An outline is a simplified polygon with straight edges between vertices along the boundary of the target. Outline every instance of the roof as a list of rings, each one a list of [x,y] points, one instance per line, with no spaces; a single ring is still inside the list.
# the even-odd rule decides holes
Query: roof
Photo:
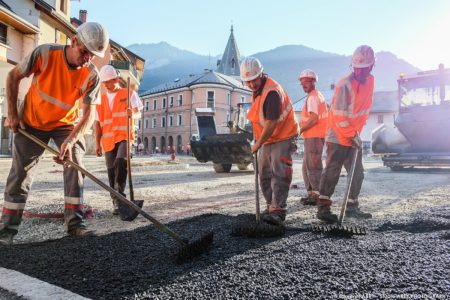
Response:
[[[224,52],[222,58],[218,63],[217,72],[227,75],[238,76],[240,75],[240,67],[239,69],[240,61],[240,55],[234,35],[233,30],[233,26],[231,26],[231,32]]]
[[[10,6],[7,5],[4,1],[0,0],[0,6],[2,6],[6,8],[11,11],[13,10],[11,9]]]
[[[159,85],[140,94],[141,97],[168,91],[187,87],[188,88],[195,85],[204,84],[217,84],[250,91],[242,82],[238,80],[231,76],[226,75],[210,70],[205,70],[205,72],[198,74],[192,74],[186,77],[179,79],[178,78],[171,82],[167,82]]]

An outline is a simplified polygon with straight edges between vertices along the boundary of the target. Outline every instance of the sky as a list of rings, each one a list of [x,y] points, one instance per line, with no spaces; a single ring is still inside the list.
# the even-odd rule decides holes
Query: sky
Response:
[[[71,0],[71,17],[78,17],[79,9],[86,9],[88,13],[88,21],[95,21],[103,24],[109,32],[110,38],[124,46],[139,43],[156,43],[164,41],[176,47],[204,55],[221,55],[227,42],[232,24],[241,55],[246,56],[276,48],[285,45],[302,45],[323,51],[346,55],[351,55],[356,47],[362,44],[368,44],[376,51],[389,51],[422,70],[435,69],[440,62],[450,68],[450,1],[446,0],[323,0],[279,0],[274,2],[257,0],[228,0],[224,1],[204,0]]]

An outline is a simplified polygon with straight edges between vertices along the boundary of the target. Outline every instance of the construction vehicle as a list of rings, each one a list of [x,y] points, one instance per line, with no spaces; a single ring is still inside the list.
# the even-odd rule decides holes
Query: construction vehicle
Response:
[[[191,139],[190,143],[192,153],[198,161],[204,163],[212,161],[215,172],[220,173],[229,173],[233,164],[236,164],[239,170],[247,170],[248,166],[252,163],[253,157],[251,150],[251,143],[253,136],[251,124],[246,119],[246,114],[252,103],[239,103],[236,110],[235,117],[233,121],[228,122],[227,126],[230,130],[230,133],[222,134],[217,133],[213,114],[208,114],[196,113],[199,134]]]
[[[444,64],[440,64],[438,70],[426,71],[409,76],[401,75],[398,81],[398,90],[399,110],[393,126],[381,125],[372,132],[372,151],[376,154],[381,155],[384,165],[394,170],[399,170],[421,166],[430,167],[450,167],[450,69],[444,69]]]

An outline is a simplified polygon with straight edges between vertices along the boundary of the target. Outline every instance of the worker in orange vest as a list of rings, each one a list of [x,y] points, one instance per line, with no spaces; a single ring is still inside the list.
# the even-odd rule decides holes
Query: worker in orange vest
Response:
[[[286,202],[292,177],[292,153],[296,151],[296,139],[298,135],[298,124],[289,97],[284,90],[278,83],[263,72],[263,67],[258,59],[251,57],[247,57],[242,62],[240,68],[240,77],[252,91],[252,105],[247,115],[248,120],[252,123],[254,136],[256,141],[252,148],[252,153],[259,152],[258,161],[259,181],[268,208],[262,213],[262,220],[275,225],[282,225],[286,216]]]
[[[339,179],[340,173],[343,165],[350,172],[353,149],[358,152],[352,185],[350,189],[346,215],[350,217],[371,218],[371,214],[362,212],[359,207],[358,198],[364,177],[362,159],[362,142],[359,136],[368,117],[371,108],[374,88],[374,78],[371,74],[375,61],[374,49],[366,45],[361,45],[355,51],[352,58],[353,71],[339,81],[336,87],[328,117],[326,134],[325,138],[327,149],[326,166],[320,180],[317,218],[330,223],[338,221],[337,215],[333,214],[330,209],[332,203],[331,198]]]
[[[127,130],[128,118],[139,119],[143,105],[136,92],[132,91],[130,94],[130,109],[127,109],[128,103],[128,88],[121,88],[119,72],[112,65],[104,65],[100,71],[100,79],[107,91],[102,94],[101,105],[97,105],[95,124],[94,122],[96,141],[96,153],[100,158],[104,151],[109,183],[110,187],[125,196],[125,191],[127,176]],[[119,214],[119,200],[111,193],[113,205],[112,212],[114,216]],[[130,127],[130,144],[134,143],[134,120]]]
[[[323,167],[322,162],[322,156],[327,120],[327,105],[324,96],[316,89],[315,85],[318,80],[318,75],[313,71],[308,69],[301,72],[299,79],[301,85],[305,93],[307,93],[307,97],[301,113],[300,134],[304,140],[304,154],[302,168],[303,178],[307,192],[307,196],[300,199],[303,205],[315,205],[319,196],[319,185]]]
[[[46,143],[53,139],[60,151],[60,156],[54,157],[55,162],[64,164],[64,227],[68,234],[74,236],[92,235],[94,233],[86,229],[83,219],[83,175],[74,168],[69,168],[64,159],[71,160],[80,165],[86,148],[83,136],[92,124],[100,88],[98,72],[91,60],[96,56],[103,57],[108,46],[109,38],[104,27],[97,23],[87,22],[78,27],[76,35],[72,37],[70,45],[43,44],[35,48],[31,54],[9,72],[6,81],[6,91],[8,107],[8,116],[4,125],[15,133],[12,164],[5,188],[3,210],[0,225],[0,244],[11,245],[21,222],[23,211],[30,191],[33,175],[44,152],[43,148],[17,131],[19,127]],[[21,79],[33,75],[32,83],[25,97],[23,115],[18,113],[18,92]],[[80,106],[83,113],[75,126]]]

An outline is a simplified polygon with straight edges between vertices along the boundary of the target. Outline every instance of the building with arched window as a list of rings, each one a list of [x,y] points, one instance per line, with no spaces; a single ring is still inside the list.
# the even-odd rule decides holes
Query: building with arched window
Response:
[[[251,90],[247,88],[239,78],[240,57],[232,27],[231,33],[222,58],[217,64],[217,71],[205,70],[198,74],[192,74],[183,78],[178,78],[171,82],[164,83],[140,94],[144,106],[142,119],[139,123],[138,130],[138,143],[144,143],[144,153],[165,153],[174,147],[178,153],[184,152],[192,137],[198,136],[197,115],[209,114],[214,116],[217,133],[228,133],[227,123],[232,120],[234,111],[238,103],[251,102]]]

